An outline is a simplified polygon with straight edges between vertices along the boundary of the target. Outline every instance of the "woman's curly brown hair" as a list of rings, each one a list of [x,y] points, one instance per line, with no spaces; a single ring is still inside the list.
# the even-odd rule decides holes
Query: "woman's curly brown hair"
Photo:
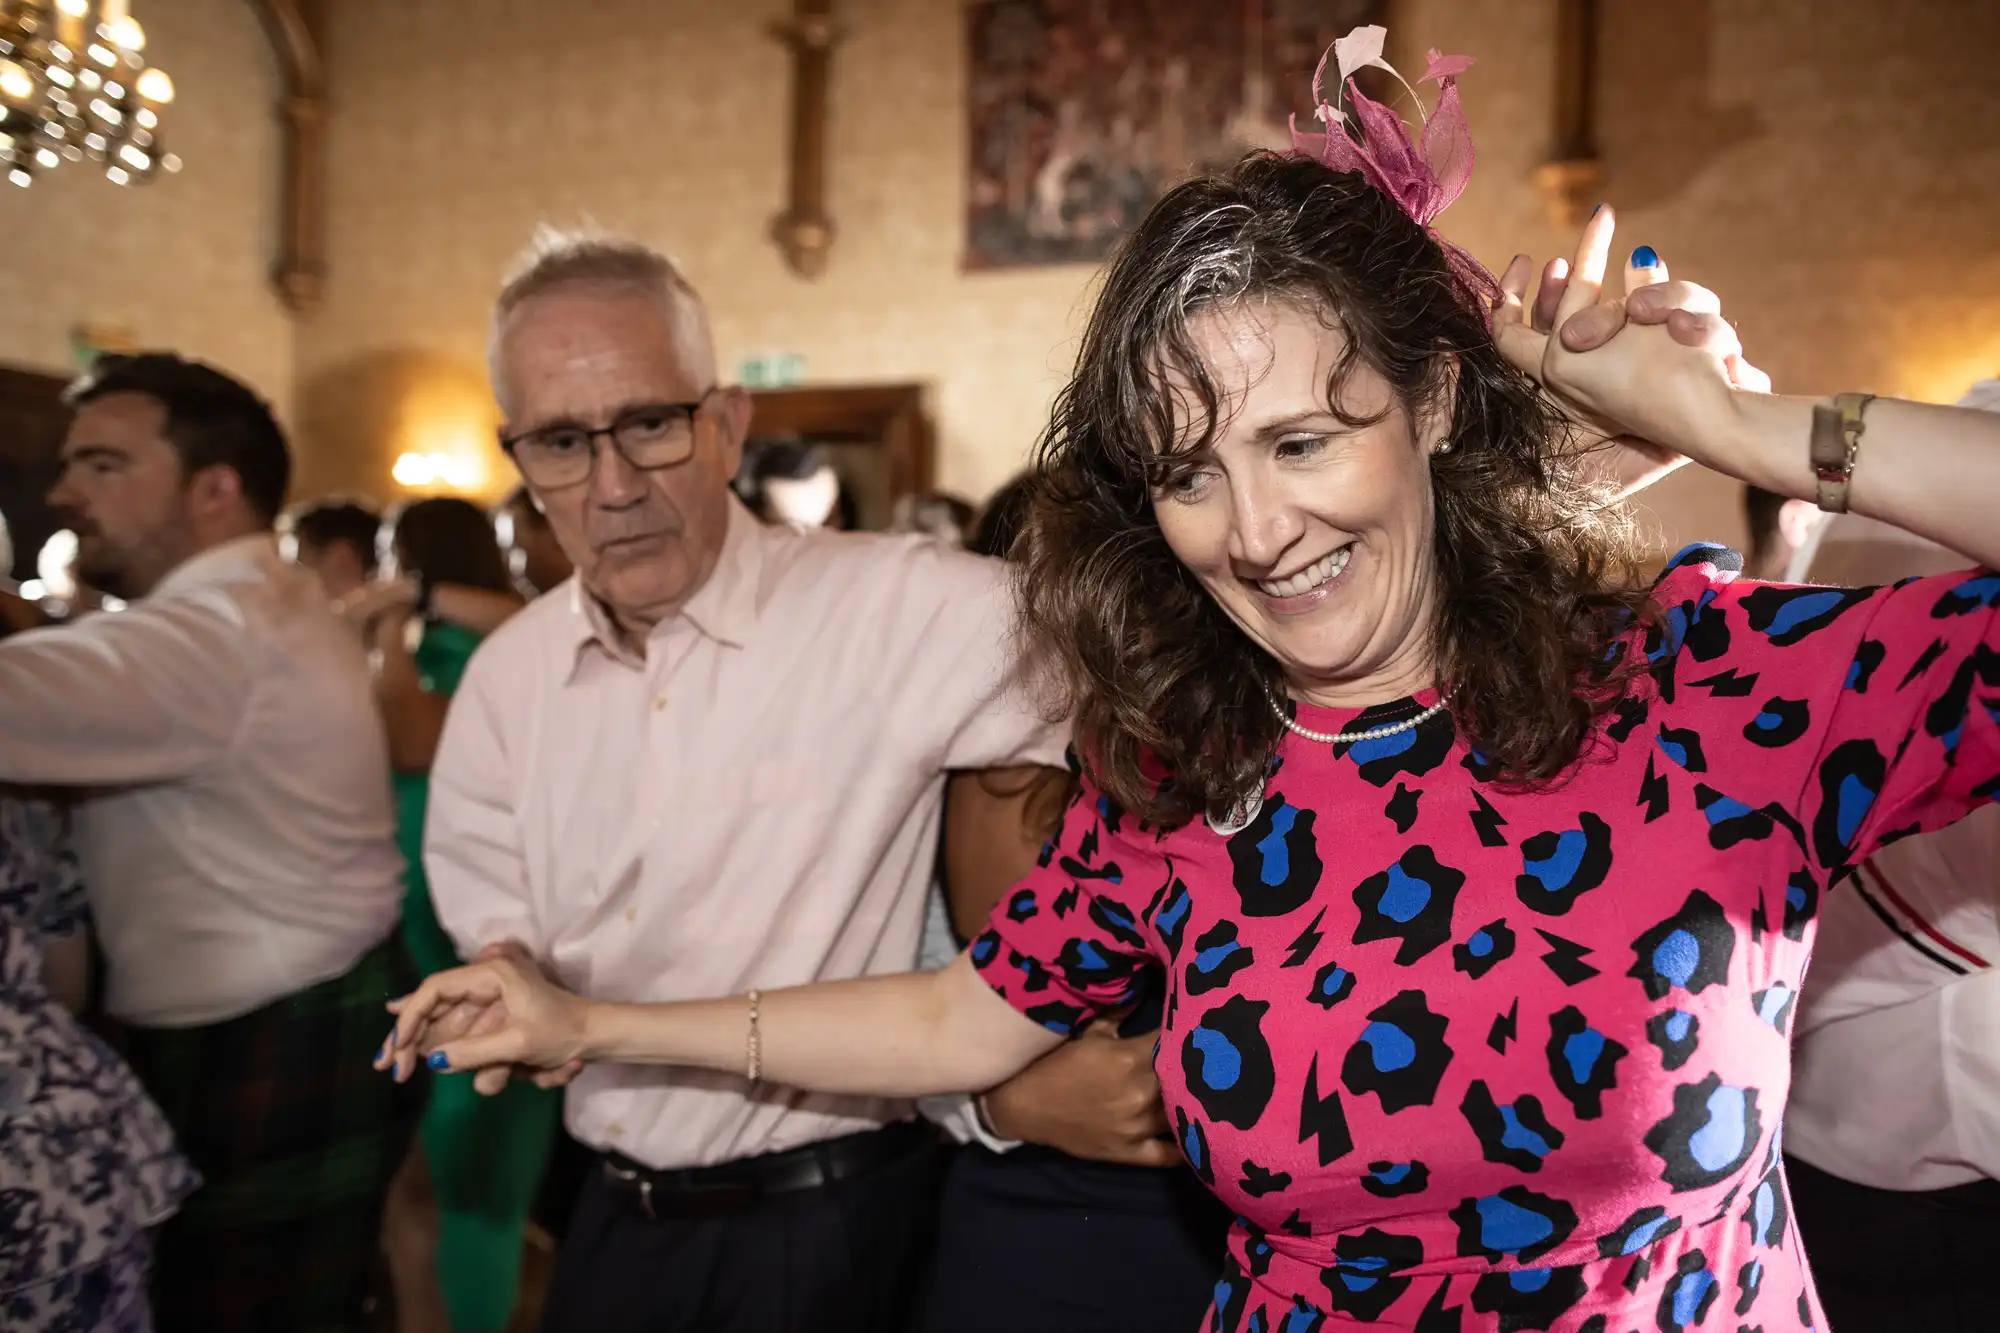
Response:
[[[1413,420],[1452,401],[1451,448],[1432,459],[1440,610],[1431,631],[1440,678],[1456,683],[1450,709],[1459,731],[1515,786],[1541,786],[1560,778],[1581,756],[1599,718],[1622,698],[1633,670],[1613,645],[1648,612],[1628,520],[1582,479],[1563,416],[1531,380],[1502,359],[1487,325],[1488,298],[1456,273],[1438,242],[1360,177],[1299,156],[1257,153],[1225,172],[1183,184],[1160,201],[1117,253],[1089,321],[1073,377],[1061,393],[1038,452],[1034,495],[1021,546],[1023,615],[1030,638],[1052,674],[1093,777],[1112,798],[1147,822],[1170,828],[1260,790],[1283,732],[1264,691],[1283,691],[1278,665],[1236,626],[1169,549],[1153,514],[1153,491],[1211,445],[1222,398],[1195,349],[1188,326],[1199,312],[1254,298],[1288,301],[1315,311],[1347,344],[1327,386],[1330,407],[1339,416],[1342,382],[1361,363],[1383,376]],[[1171,374],[1193,387],[1200,431],[1177,430]]]

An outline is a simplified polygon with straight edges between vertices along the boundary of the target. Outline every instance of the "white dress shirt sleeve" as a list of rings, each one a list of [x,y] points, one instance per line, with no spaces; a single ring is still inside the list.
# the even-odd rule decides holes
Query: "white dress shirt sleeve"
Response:
[[[944,742],[943,768],[972,769],[1024,764],[1064,767],[1067,729],[1046,719],[1023,664],[1011,565],[939,546],[916,547],[901,614],[895,620],[896,632],[910,637],[899,647],[912,672],[901,697],[931,702],[934,718],[949,729]]]
[[[221,589],[207,589],[114,613],[95,613],[72,624],[29,631],[0,642],[0,780],[53,785],[98,786],[154,782],[190,775],[227,755],[244,727],[254,675],[254,643],[237,605]]]
[[[518,817],[511,795],[514,785],[504,729],[508,709],[494,696],[491,671],[481,671],[481,657],[475,657],[451,703],[431,772],[424,842],[424,866],[436,915],[464,958],[472,958],[484,945],[517,938],[539,956],[547,946],[535,922],[528,890]]]

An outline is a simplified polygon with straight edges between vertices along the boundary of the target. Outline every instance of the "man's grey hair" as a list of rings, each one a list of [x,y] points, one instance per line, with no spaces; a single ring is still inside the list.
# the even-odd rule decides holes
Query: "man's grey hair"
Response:
[[[705,387],[716,380],[713,342],[705,303],[673,258],[640,242],[588,229],[563,229],[543,224],[510,270],[495,305],[488,345],[489,370],[497,398],[503,393],[499,352],[502,335],[515,311],[534,298],[565,288],[584,287],[627,291],[659,299],[690,375]]]

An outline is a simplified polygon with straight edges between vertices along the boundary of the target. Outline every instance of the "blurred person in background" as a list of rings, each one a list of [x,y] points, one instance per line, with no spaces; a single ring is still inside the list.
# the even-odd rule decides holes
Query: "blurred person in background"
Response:
[[[853,500],[825,450],[800,439],[778,438],[753,443],[739,475],[745,500],[764,522],[806,529],[856,530],[860,525]]]
[[[123,1061],[80,1021],[89,993],[88,909],[82,879],[56,806],[18,790],[0,788],[0,1325],[13,1333],[151,1333],[148,1292],[155,1232],[200,1182],[176,1146],[166,1120]]]
[[[421,973],[457,966],[459,954],[437,921],[421,859],[431,769],[449,702],[479,642],[523,606],[488,513],[464,498],[441,497],[414,501],[395,511],[381,527],[381,582],[352,592],[341,606],[368,642],[375,668],[376,696],[386,725],[397,810],[397,836],[407,864],[401,924],[403,940]],[[491,1099],[478,1097],[468,1080],[435,1080],[419,1129],[419,1142],[390,1195],[384,1230],[401,1327],[407,1333],[446,1327],[458,1333],[499,1333],[511,1316],[519,1285],[524,1230],[560,1116],[560,1094],[522,1083]]]
[[[166,353],[104,356],[69,392],[73,414],[50,502],[78,538],[78,579],[130,603],[128,609],[16,635],[0,644],[0,781],[79,788],[74,827],[107,966],[106,1005],[119,1046],[207,1183],[160,1232],[151,1290],[162,1329],[258,1333],[359,1328],[378,1249],[383,1197],[409,1146],[422,1096],[388,1095],[364,1068],[379,1043],[379,1008],[418,979],[395,929],[402,888],[383,739],[363,650],[334,614],[317,579],[280,558],[272,532],[291,475],[289,448],[267,406],[245,385],[210,367]]]
[[[50,622],[39,598],[29,596],[20,585],[9,578],[0,581],[0,638],[22,630],[38,628]],[[0,516],[0,570],[11,570],[13,566],[13,542],[4,518]]]
[[[1768,581],[1785,580],[1796,555],[1812,538],[1823,516],[1811,502],[1788,497],[1758,486],[1746,485],[1743,489],[1743,506],[1748,536],[1744,573],[1748,577]]]
[[[1126,1013],[1069,1042],[977,1101],[982,1131],[954,1151],[944,1177],[931,1279],[920,1328],[926,1333],[1003,1333],[1043,1327],[1110,1331],[1196,1328],[1215,1288],[1229,1215],[1187,1169],[1174,1145],[1152,1060],[1165,990],[1162,970],[1150,967],[1139,997]],[[941,969],[984,929],[1006,887],[1031,872],[1077,790],[1075,772],[1034,768],[954,776],[946,790],[944,856],[976,846],[988,857],[1011,831],[1016,852],[1006,877],[972,876],[946,864],[949,924],[940,916],[927,931],[922,966]],[[1024,474],[992,496],[969,536],[973,553],[1005,560],[1026,515],[1031,482]],[[1003,821],[1000,837],[969,839],[959,827],[968,820]]]
[[[570,577],[574,567],[551,531],[545,516],[526,487],[518,487],[493,512],[494,528],[515,580],[515,587],[527,599],[547,593]]]
[[[971,537],[978,512],[970,502],[954,494],[938,491],[919,495],[905,495],[895,502],[889,530],[896,532],[919,532],[955,546],[966,546]]]
[[[378,563],[377,536],[382,520],[377,510],[355,499],[333,498],[302,506],[280,523],[280,545],[298,564],[316,574],[330,599],[340,599],[364,587],[375,578]]]
[[[1793,1084],[1783,1135],[1792,1203],[1831,1328],[1838,1333],[1983,1333],[1996,1325],[1990,1264],[2000,1249],[2000,807],[1988,805],[1954,826],[1884,847],[1826,896],[1808,985],[1802,991],[1795,1028]],[[1833,516],[1801,555],[1791,579],[1847,586],[1872,586],[1959,570],[1967,559],[1907,531],[1852,514]],[[2000,383],[1977,385],[1959,404],[2000,410]],[[1967,586],[1993,598],[2000,575]]]

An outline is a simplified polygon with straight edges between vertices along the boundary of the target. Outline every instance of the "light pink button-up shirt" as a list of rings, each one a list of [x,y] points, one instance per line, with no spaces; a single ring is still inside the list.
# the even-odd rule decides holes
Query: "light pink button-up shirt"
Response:
[[[464,953],[515,936],[551,962],[567,986],[594,997],[635,1002],[696,998],[912,968],[934,864],[946,770],[1062,760],[1063,734],[1040,719],[1019,685],[1006,566],[911,537],[799,532],[763,526],[733,500],[725,547],[713,575],[682,611],[653,630],[642,658],[623,648],[599,608],[573,581],[530,606],[480,648],[455,697],[432,776],[425,859],[438,916]],[[580,1140],[660,1168],[708,1165],[876,1127],[910,1112],[906,1105],[749,1087],[742,1077],[658,1068],[592,1066],[569,1089],[566,1121]]]

